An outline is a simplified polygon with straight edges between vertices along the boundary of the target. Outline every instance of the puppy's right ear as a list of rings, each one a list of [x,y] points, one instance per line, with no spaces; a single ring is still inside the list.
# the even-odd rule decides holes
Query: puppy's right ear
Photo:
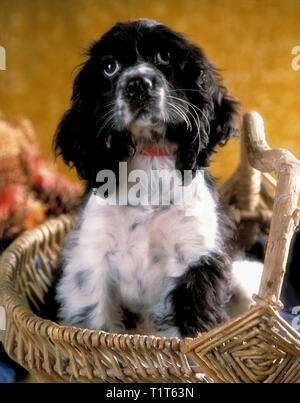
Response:
[[[71,99],[71,107],[63,116],[56,130],[53,141],[53,146],[56,158],[61,155],[64,161],[68,166],[76,168],[79,177],[86,180],[89,176],[89,144],[87,136],[88,127],[87,124],[87,118],[82,104],[81,81],[84,80],[85,72],[83,68],[75,79],[73,87],[73,93]]]
[[[55,153],[55,157],[61,156],[66,164],[71,167],[75,166],[78,174],[81,179],[87,179],[83,168],[84,166],[84,161],[81,165],[79,161],[84,159],[84,153],[81,146],[80,138],[80,134],[82,129],[82,125],[80,115],[77,111],[71,108],[64,115],[56,130],[53,141]]]
[[[53,145],[56,156],[61,156],[66,164],[71,167],[75,167],[80,178],[86,181],[88,187],[94,187],[98,171],[105,169],[113,170],[117,177],[119,168],[119,161],[125,161],[134,148],[130,134],[125,131],[121,132],[115,131],[112,126],[106,123],[112,121],[113,115],[108,119],[107,103],[113,95],[111,89],[111,84],[105,79],[99,77],[99,58],[96,51],[101,54],[101,51],[95,46],[100,46],[98,41],[98,45],[93,45],[87,54],[89,58],[84,64],[74,80],[73,91],[71,99],[71,107],[64,115],[56,130],[53,141]],[[112,109],[108,113],[113,113]]]

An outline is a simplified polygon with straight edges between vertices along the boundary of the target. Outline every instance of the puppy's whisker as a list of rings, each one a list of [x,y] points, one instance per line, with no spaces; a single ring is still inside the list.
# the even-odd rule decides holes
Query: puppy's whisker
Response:
[[[112,102],[106,104],[101,106],[102,107],[97,106],[94,111],[93,114],[94,117],[100,116],[99,119],[102,118],[113,111],[114,107],[114,103]],[[107,110],[106,112],[102,113],[102,112],[106,110]]]
[[[100,115],[102,116],[98,119],[102,118],[101,119],[108,117],[106,116],[110,116],[113,115],[113,111],[111,108],[110,110],[103,114]]]
[[[173,109],[176,108],[176,109],[180,114],[180,115],[184,117],[184,119],[187,124],[187,130],[193,131],[192,130],[192,125],[190,120],[187,114],[189,111],[187,108],[183,109],[183,105],[181,105],[178,103],[171,102],[170,104],[168,101],[168,103]],[[168,98],[172,98],[173,97],[167,96]]]
[[[208,136],[210,132],[210,125],[207,117],[203,111],[197,106],[189,101],[186,100],[181,98],[170,96],[168,96],[174,99],[184,103],[190,106],[191,108],[195,110],[195,109],[201,113],[205,120],[208,128],[208,134],[207,132]]]
[[[197,129],[195,137],[192,141],[194,143],[198,138],[198,154],[200,150],[201,138],[201,134],[200,136],[201,130],[201,123],[197,113],[195,118],[194,114],[190,111],[189,112],[193,119],[195,123]]]
[[[183,110],[177,105],[175,105],[171,103],[167,102],[167,103],[173,110],[177,116],[179,116],[183,118],[187,126],[187,130],[192,130],[192,126],[190,120],[186,114],[184,110]]]
[[[179,106],[169,103],[168,103],[177,113],[177,115],[181,116],[185,121],[187,126],[187,130],[192,130],[192,126],[190,120],[185,112]]]
[[[193,144],[198,138],[198,153],[200,152],[201,142],[201,122],[197,112],[198,109],[201,113],[202,112],[197,106],[186,100],[177,97],[169,96],[168,95],[169,98],[174,99],[183,103],[188,106],[187,113],[189,113],[193,120],[195,124],[196,128],[196,134],[193,140],[192,139]],[[204,128],[202,130],[206,132]]]
[[[210,133],[210,125],[207,117],[203,111],[195,105],[191,103],[190,104],[191,108],[196,109],[201,113],[204,118],[206,122],[207,130],[207,135],[211,134]]]
[[[97,139],[101,134],[104,129],[109,127],[110,131],[114,126],[114,116],[112,115],[110,115],[104,122],[100,127],[98,132],[96,136]]]
[[[174,99],[181,102],[185,103],[186,105],[190,107],[197,117],[198,122],[199,122],[199,118],[197,113],[196,108],[199,109],[198,107],[197,107],[193,104],[188,101],[185,100],[177,97],[169,96],[168,96],[169,98]],[[198,124],[196,123],[196,119],[192,112],[188,109],[187,110],[187,111],[193,118],[197,127],[198,127]]]
[[[210,127],[209,122],[206,115],[205,114],[201,109],[194,104],[186,100],[176,97],[171,97],[178,101],[180,101],[184,103],[189,106],[190,110],[189,111],[195,122],[195,124],[197,128],[197,132],[194,141],[198,138],[198,152],[200,151],[201,139],[200,132],[201,134],[201,122],[199,117],[197,111],[199,111],[206,121],[207,131],[205,127],[202,127],[203,132],[205,133],[206,137],[208,137],[210,133]],[[195,118],[193,112],[192,114],[191,110],[194,112],[197,117],[197,123]]]
[[[104,106],[107,108],[99,108],[96,113],[100,115],[96,121],[96,125],[101,127],[101,126],[105,127],[107,122],[108,119],[109,121],[112,117],[113,119],[114,110],[113,105],[114,107],[114,103],[109,103]],[[100,113],[101,109],[106,109],[109,108],[105,113]],[[100,122],[104,120],[105,119],[104,123],[103,123],[99,125]]]
[[[168,90],[171,92],[189,91],[194,92],[199,92],[199,90],[197,89],[191,89],[180,88],[176,89],[171,90],[173,89]]]
[[[107,108],[115,105],[115,102],[110,102],[108,103],[107,103],[103,105],[100,106],[102,107],[97,108],[96,111],[98,111],[98,112],[102,110],[102,109],[106,109]]]
[[[166,101],[166,103],[171,109],[169,111],[170,116],[176,118],[180,117],[181,118],[188,124],[186,118],[186,116],[177,108],[171,103],[170,103]]]

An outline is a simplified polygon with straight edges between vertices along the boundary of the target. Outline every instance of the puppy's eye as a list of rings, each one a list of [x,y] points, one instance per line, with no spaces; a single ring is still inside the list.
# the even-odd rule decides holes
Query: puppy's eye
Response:
[[[171,56],[169,52],[165,51],[159,51],[155,56],[154,61],[155,59],[155,64],[162,65],[167,65],[171,62],[170,61]]]
[[[107,62],[106,63],[103,70],[105,76],[110,78],[114,76],[120,69],[120,65],[119,64],[116,60],[112,59]]]

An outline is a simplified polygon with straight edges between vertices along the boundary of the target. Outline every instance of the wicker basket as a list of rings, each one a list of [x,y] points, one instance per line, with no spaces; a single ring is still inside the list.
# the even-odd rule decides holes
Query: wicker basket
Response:
[[[295,382],[300,380],[300,338],[298,333],[276,313],[281,306],[279,298],[290,241],[298,222],[297,204],[299,185],[300,164],[292,154],[284,150],[270,150],[265,140],[262,118],[256,112],[246,113],[243,119],[242,134],[241,161],[237,170],[221,189],[222,198],[233,206],[246,247],[252,243],[259,229],[268,233],[268,240],[263,275],[258,296],[254,296],[254,302],[251,308],[222,325],[194,339],[160,338],[153,336],[112,334],[105,332],[64,326],[42,319],[33,313],[29,306],[43,300],[45,294],[59,265],[60,251],[65,237],[76,221],[70,216],[61,216],[23,234],[2,254],[0,270],[0,303],[6,310],[6,329],[0,332],[6,350],[10,357],[28,370],[37,381],[73,382]],[[275,170],[277,183],[267,172]]]

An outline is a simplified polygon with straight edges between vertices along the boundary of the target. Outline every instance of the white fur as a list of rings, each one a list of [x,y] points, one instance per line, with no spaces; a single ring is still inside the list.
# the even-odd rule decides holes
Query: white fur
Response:
[[[227,308],[227,312],[231,317],[243,312],[249,308],[253,302],[253,295],[258,293],[262,275],[263,269],[263,263],[256,261],[241,260],[233,261],[232,270],[232,292],[233,296]]]
[[[212,251],[218,251],[218,227],[215,203],[205,183],[202,171],[199,171],[193,183],[193,197],[192,204],[173,205],[168,208],[149,206],[145,208],[126,206],[107,206],[105,200],[91,194],[82,212],[80,225],[70,236],[69,245],[66,249],[64,273],[57,290],[58,299],[61,304],[60,316],[65,324],[80,325],[80,321],[75,315],[82,315],[83,307],[94,307],[85,319],[85,324],[94,329],[105,329],[111,332],[125,332],[121,318],[120,305],[140,313],[144,320],[135,332],[178,336],[177,330],[171,328],[157,329],[153,317],[158,318],[170,313],[170,307],[166,301],[166,296],[174,286],[175,279],[183,274],[190,262]],[[142,167],[149,176],[152,169],[174,169],[175,156],[151,157],[137,154],[130,163],[130,170]],[[78,278],[83,281],[79,287]]]
[[[154,318],[163,317],[172,311],[165,297],[174,288],[175,280],[185,272],[189,263],[203,255],[218,250],[218,226],[215,201],[205,183],[202,170],[197,175],[192,184],[192,201],[178,205],[155,207],[149,205],[141,207],[107,205],[107,201],[91,193],[82,213],[79,227],[69,237],[65,253],[65,266],[63,275],[57,290],[58,299],[61,304],[60,316],[66,325],[81,325],[81,320],[90,328],[120,333],[129,331],[123,325],[121,306],[138,313],[144,318],[134,333],[179,336],[177,329],[168,327],[156,329]],[[248,309],[252,301],[252,295],[258,291],[263,265],[253,261],[238,260],[233,262],[232,275],[233,296],[226,309],[231,317]],[[154,169],[171,171],[175,164],[175,156],[151,157],[137,154],[129,163],[129,173],[136,169],[144,169],[148,177]],[[85,307],[93,307],[89,317],[81,317]],[[178,181],[176,191],[183,190]],[[77,279],[81,277],[82,283],[79,288]],[[152,182],[154,189],[158,183]],[[81,315],[80,319],[76,318],[77,314]]]

